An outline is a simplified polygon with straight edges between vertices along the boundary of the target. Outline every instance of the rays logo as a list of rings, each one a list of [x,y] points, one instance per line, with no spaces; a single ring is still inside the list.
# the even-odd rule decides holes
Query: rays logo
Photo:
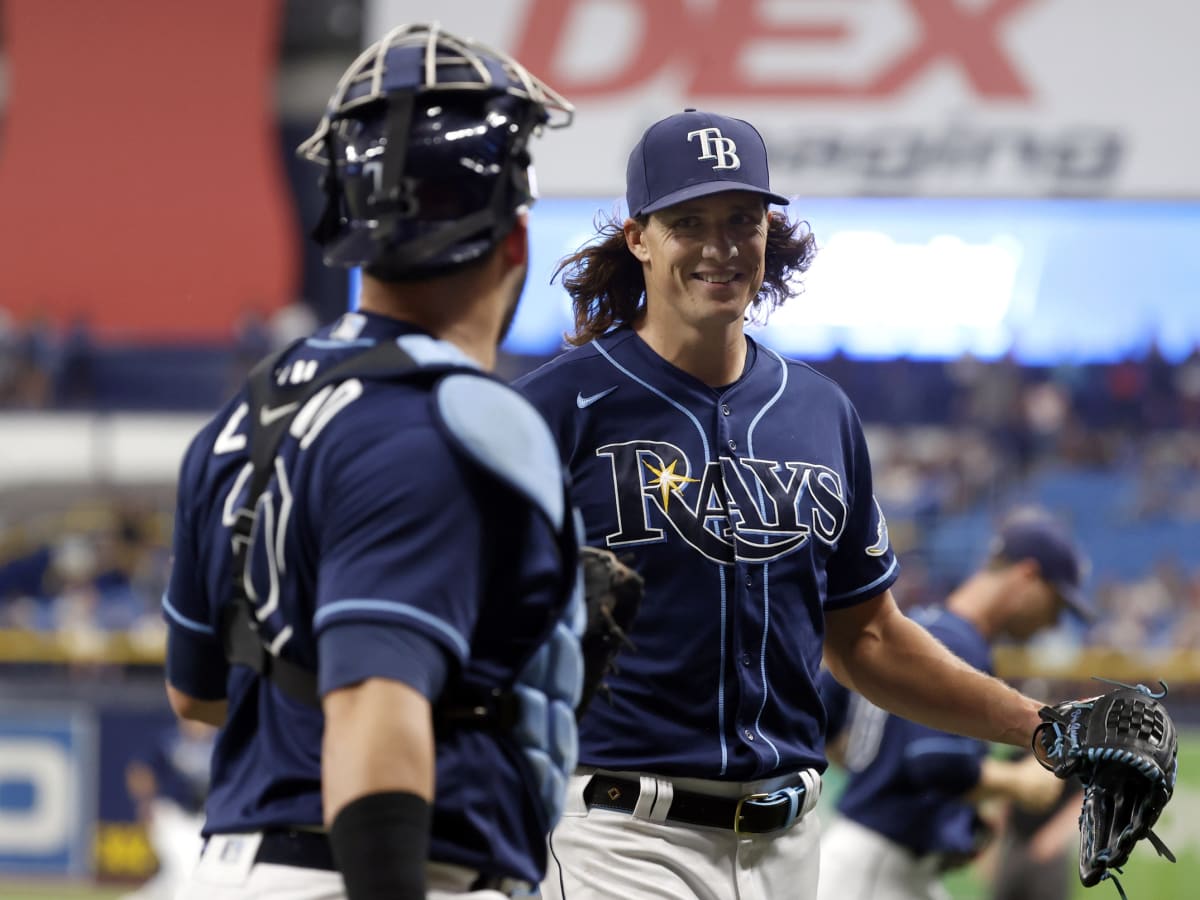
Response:
[[[701,150],[698,160],[715,160],[712,169],[740,169],[740,159],[736,151],[736,144],[732,139],[724,137],[718,128],[710,127],[703,129],[688,132],[686,140],[690,143],[695,136],[699,138]]]
[[[773,561],[803,546],[812,537],[832,546],[846,527],[847,511],[840,475],[829,467],[798,461],[722,457],[708,463],[696,475],[684,452],[673,444],[651,440],[608,444],[596,449],[596,456],[609,459],[615,484],[618,530],[606,536],[609,548],[662,541],[668,526],[705,557],[720,563]]]

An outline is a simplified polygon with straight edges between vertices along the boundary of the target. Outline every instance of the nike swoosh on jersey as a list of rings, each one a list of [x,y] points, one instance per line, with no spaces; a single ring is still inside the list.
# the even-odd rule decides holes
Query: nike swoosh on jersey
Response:
[[[579,409],[584,409],[607,396],[617,389],[620,386],[614,386],[605,390],[587,397],[580,393],[577,396],[576,401]]]
[[[288,415],[296,410],[299,406],[299,402],[294,402],[274,407],[269,407],[265,406],[260,409],[259,421],[262,426],[268,426],[282,417]]]

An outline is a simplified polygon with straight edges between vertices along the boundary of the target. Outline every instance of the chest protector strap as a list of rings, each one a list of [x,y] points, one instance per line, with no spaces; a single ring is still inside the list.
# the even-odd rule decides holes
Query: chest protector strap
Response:
[[[236,513],[231,535],[233,555],[233,598],[222,610],[221,632],[226,656],[231,664],[245,665],[272,682],[293,700],[320,707],[316,673],[270,652],[261,635],[255,607],[248,594],[246,582],[249,576],[248,556],[257,515],[258,501],[272,476],[274,457],[297,412],[326,385],[351,377],[384,375],[402,378],[421,372],[441,374],[445,369],[424,369],[393,340],[380,343],[337,364],[308,381],[295,384],[276,376],[281,363],[302,341],[298,341],[258,363],[248,377],[248,451],[253,469],[243,503]],[[294,404],[293,413],[265,419],[260,413],[263,409],[284,407]]]
[[[312,397],[330,384],[353,377],[431,383],[457,371],[485,378],[491,377],[466,365],[450,362],[421,363],[394,341],[383,341],[335,365],[306,382],[294,384],[276,373],[282,362],[303,339],[261,361],[248,376],[248,448],[252,472],[242,505],[237,509],[231,535],[233,555],[232,599],[222,609],[221,632],[226,658],[232,664],[246,666],[275,685],[291,699],[320,709],[317,672],[271,652],[260,632],[256,609],[247,591],[248,561],[259,500],[273,473],[273,461],[294,417]],[[521,718],[521,704],[517,692],[495,688],[483,689],[452,678],[434,708],[435,724],[440,727],[472,726],[512,729]],[[559,530],[563,559],[574,558],[576,540],[574,522]],[[264,408],[278,409],[295,403],[292,414],[267,418],[265,424],[260,413]]]

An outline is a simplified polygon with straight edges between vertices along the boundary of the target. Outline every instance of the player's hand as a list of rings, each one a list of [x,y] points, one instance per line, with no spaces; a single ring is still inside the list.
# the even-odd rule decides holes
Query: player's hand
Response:
[[[1046,812],[1051,809],[1059,798],[1063,789],[1063,782],[1045,770],[1034,756],[1029,756],[1011,764],[1013,802],[1026,811],[1034,814]]]

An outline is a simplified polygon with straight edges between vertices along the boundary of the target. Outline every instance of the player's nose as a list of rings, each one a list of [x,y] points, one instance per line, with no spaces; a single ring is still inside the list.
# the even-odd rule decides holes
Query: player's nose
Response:
[[[727,262],[738,255],[738,249],[736,241],[729,233],[722,230],[717,230],[709,233],[706,237],[703,244],[703,258],[723,262]]]

